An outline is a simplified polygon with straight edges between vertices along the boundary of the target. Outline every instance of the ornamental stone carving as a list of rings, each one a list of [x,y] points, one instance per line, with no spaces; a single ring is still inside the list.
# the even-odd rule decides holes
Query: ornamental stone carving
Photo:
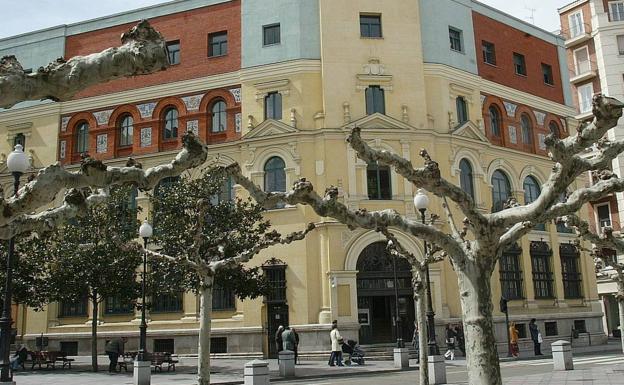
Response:
[[[508,126],[508,129],[510,140],[511,143],[516,144],[517,142],[516,128],[513,126]]]
[[[508,102],[504,101],[503,103],[506,110],[507,115],[510,117],[515,117],[516,111],[518,106],[515,104]]]
[[[95,118],[98,125],[104,125],[108,124],[111,114],[112,116],[113,109],[109,110],[94,112],[93,115]]]
[[[151,117],[155,108],[157,104],[156,102],[151,102],[142,104],[136,106],[139,111],[142,118],[147,118]]]
[[[101,135],[97,135],[96,142],[96,152],[99,153],[105,153],[107,152],[108,142],[107,140],[108,136],[107,134],[99,134]]]

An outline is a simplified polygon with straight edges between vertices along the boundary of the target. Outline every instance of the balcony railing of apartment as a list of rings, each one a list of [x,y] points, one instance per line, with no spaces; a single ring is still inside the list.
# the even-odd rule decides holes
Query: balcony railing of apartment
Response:
[[[565,39],[565,43],[566,47],[577,44],[584,41],[588,40],[591,36],[590,34],[592,30],[591,24],[587,23],[577,24],[572,25],[568,28],[560,31],[560,35]]]
[[[570,80],[573,84],[575,83],[582,82],[597,75],[597,70],[598,68],[596,60],[586,60],[580,62],[572,63],[569,68],[570,76]]]

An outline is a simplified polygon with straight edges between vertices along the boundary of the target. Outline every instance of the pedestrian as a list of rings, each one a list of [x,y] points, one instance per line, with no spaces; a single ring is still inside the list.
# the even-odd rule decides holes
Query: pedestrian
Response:
[[[121,338],[117,337],[108,341],[105,346],[105,351],[108,356],[110,361],[109,368],[109,372],[117,372],[117,365],[119,356],[124,354],[124,345],[127,341],[126,337]]]
[[[344,366],[342,362],[342,351],[341,346],[343,342],[343,339],[339,332],[337,325],[337,320],[332,321],[332,329],[330,333],[331,346],[332,350],[328,364],[331,366]]]
[[[529,323],[529,329],[531,334],[531,338],[534,344],[534,353],[537,357],[542,355],[541,350],[542,337],[538,327],[536,323],[536,319],[532,318]]]
[[[519,334],[518,330],[517,330],[515,322],[511,322],[509,329],[510,341],[510,351],[513,357],[517,358],[518,356],[519,358],[519,345],[518,347]]]
[[[27,359],[28,355],[28,349],[25,345],[21,345],[10,359],[10,364],[13,371],[17,370],[20,366],[22,366]]]
[[[298,364],[298,353],[299,339],[299,335],[295,329],[293,328],[291,328],[295,338],[295,345],[294,349],[295,357],[295,364]]]
[[[275,335],[275,340],[276,348],[278,356],[278,361],[279,359],[279,354],[283,349],[283,345],[282,334],[284,330],[284,326],[283,325],[279,325]]]
[[[283,350],[286,351],[290,351],[294,352],[295,351],[295,347],[296,341],[294,333],[290,327],[286,326],[281,336],[282,337],[283,345]]]
[[[455,355],[455,351],[454,353],[455,348],[456,338],[455,331],[452,329],[450,324],[449,323],[446,327],[446,338],[447,350],[445,354],[444,355],[445,358],[449,358],[454,361]]]
[[[463,331],[463,327],[461,324],[456,326],[454,330],[456,335],[456,339],[457,345],[462,353],[462,354],[465,358],[466,354],[465,347],[465,340]]]
[[[417,362],[418,364],[420,359],[419,342],[419,332],[418,325],[417,321],[414,321],[414,330],[412,340],[412,345],[415,351],[416,351],[417,358]]]

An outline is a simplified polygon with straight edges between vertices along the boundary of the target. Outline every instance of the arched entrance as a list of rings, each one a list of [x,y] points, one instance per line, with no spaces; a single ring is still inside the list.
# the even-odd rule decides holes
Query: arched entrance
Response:
[[[376,242],[369,245],[360,253],[357,263],[357,271],[358,318],[360,325],[360,333],[359,338],[361,344],[388,343],[396,341],[397,335],[395,320],[396,314],[396,304],[393,257],[386,251],[386,242]],[[411,280],[412,276],[410,264],[404,258],[396,258],[396,264],[400,325],[400,334],[404,341],[411,341],[414,326],[415,312]]]

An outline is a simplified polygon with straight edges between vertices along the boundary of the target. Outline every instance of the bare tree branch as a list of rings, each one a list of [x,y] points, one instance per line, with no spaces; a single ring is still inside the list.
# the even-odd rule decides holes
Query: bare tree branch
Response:
[[[63,101],[71,99],[76,93],[92,85],[120,78],[153,73],[164,69],[169,66],[166,43],[160,34],[151,27],[147,21],[143,20],[136,26],[121,36],[122,46],[86,56],[77,56],[66,61],[62,57],[33,73],[26,73],[20,64],[14,56],[6,56],[0,59],[0,108],[9,108],[21,101],[45,99],[50,99],[56,101]]]

